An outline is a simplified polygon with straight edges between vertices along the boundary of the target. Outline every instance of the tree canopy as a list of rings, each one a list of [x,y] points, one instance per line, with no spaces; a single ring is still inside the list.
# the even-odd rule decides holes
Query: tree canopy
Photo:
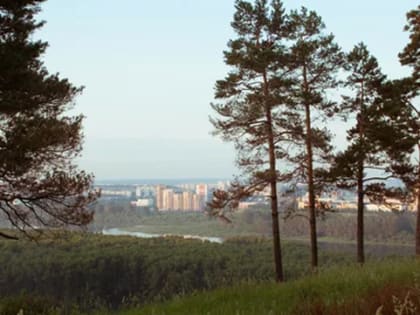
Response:
[[[79,171],[72,161],[80,154],[82,139],[82,115],[69,116],[65,112],[72,108],[76,96],[82,92],[82,88],[73,86],[67,79],[63,79],[57,74],[50,74],[44,65],[42,59],[48,44],[40,40],[33,40],[34,32],[43,26],[44,22],[37,21],[35,17],[40,11],[40,5],[44,0],[0,0],[0,211],[13,227],[30,236],[35,235],[29,231],[39,227],[59,227],[65,225],[83,226],[90,222],[93,214],[87,209],[87,205],[95,199],[97,195],[91,188],[92,176],[83,171]]]

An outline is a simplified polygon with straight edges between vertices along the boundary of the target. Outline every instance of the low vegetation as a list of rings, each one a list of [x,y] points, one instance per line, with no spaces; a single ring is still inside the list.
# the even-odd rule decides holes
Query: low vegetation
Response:
[[[272,244],[268,238],[245,237],[231,238],[220,244],[183,239],[179,237],[148,239],[141,239],[125,236],[116,237],[91,234],[69,233],[65,239],[41,241],[37,243],[21,241],[0,241],[0,297],[0,315],[16,314],[21,308],[25,309],[25,314],[45,314],[47,309],[66,314],[72,310],[77,313],[102,310],[106,312],[136,307],[153,303],[159,303],[189,295],[205,297],[204,291],[219,290],[209,295],[208,299],[224,295],[229,286],[241,284],[238,290],[244,290],[244,300],[265,286],[275,294],[276,287],[269,284],[272,277],[273,263],[271,257]],[[309,246],[303,242],[287,241],[282,244],[285,251],[285,275],[288,282],[312,274],[309,266]],[[327,244],[321,248],[320,262],[324,269],[331,267],[343,267],[352,264],[354,254],[349,252],[346,243],[334,248]],[[401,247],[389,247],[387,252],[397,254]],[[370,256],[370,261],[379,261],[380,257]],[[339,270],[335,272],[349,273],[352,269]],[[375,252],[382,252],[381,248]]]
[[[72,233],[65,239],[35,243],[22,241],[0,241],[0,296],[10,305],[7,298],[21,297],[36,301],[41,298],[67,309],[75,305],[82,310],[89,310],[101,307],[108,309],[117,309],[124,305],[139,305],[205,290],[231,285],[235,283],[268,281],[272,274],[271,245],[268,239],[237,239],[218,244],[174,237],[170,238],[142,239],[131,237],[119,237]],[[286,263],[288,279],[293,279],[308,273],[307,247],[303,244],[285,243],[287,250]],[[332,265],[351,260],[348,255],[326,255],[322,257],[325,265]]]
[[[201,293],[185,298],[179,298],[163,304],[156,304],[120,313],[122,315],[150,314],[161,315],[201,314],[212,315],[237,314],[244,315],[281,314],[300,315],[329,315],[344,314],[348,315],[399,314],[420,314],[420,301],[419,262],[412,259],[367,264],[364,268],[355,265],[351,266],[333,268],[327,271],[281,285],[272,283],[266,284],[246,284],[229,288],[224,288],[208,293]]]

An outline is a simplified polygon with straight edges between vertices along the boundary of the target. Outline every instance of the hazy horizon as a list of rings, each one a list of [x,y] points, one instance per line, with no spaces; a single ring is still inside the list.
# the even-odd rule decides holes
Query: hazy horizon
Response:
[[[96,178],[94,184],[97,185],[156,185],[160,184],[165,185],[190,184],[196,184],[200,183],[207,184],[213,184],[219,181],[228,181],[232,179],[228,178],[202,178],[198,177],[196,178],[117,178],[105,179],[107,178],[99,179]]]

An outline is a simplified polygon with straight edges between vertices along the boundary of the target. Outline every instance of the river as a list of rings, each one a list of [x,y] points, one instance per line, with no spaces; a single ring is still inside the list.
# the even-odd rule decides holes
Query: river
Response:
[[[166,234],[162,234],[146,233],[138,231],[137,232],[133,232],[124,230],[117,228],[113,228],[109,229],[104,229],[102,230],[102,234],[107,235],[112,235],[116,236],[121,235],[127,235],[142,238],[150,238],[169,237],[174,236],[178,237],[182,237],[185,239],[195,239],[203,241],[208,241],[212,243],[219,243],[219,244],[223,243],[223,238],[219,237],[213,237],[193,235],[188,235]]]

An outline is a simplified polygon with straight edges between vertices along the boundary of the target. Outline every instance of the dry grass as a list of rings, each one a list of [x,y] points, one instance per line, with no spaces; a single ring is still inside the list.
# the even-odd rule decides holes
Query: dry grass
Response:
[[[356,296],[342,303],[335,301],[327,305],[323,300],[319,299],[311,302],[310,304],[306,303],[295,308],[292,315],[336,315],[338,314],[353,315],[413,315],[420,314],[420,290],[417,286],[413,287],[403,286],[405,285],[388,284],[379,289],[370,292],[361,296]]]

